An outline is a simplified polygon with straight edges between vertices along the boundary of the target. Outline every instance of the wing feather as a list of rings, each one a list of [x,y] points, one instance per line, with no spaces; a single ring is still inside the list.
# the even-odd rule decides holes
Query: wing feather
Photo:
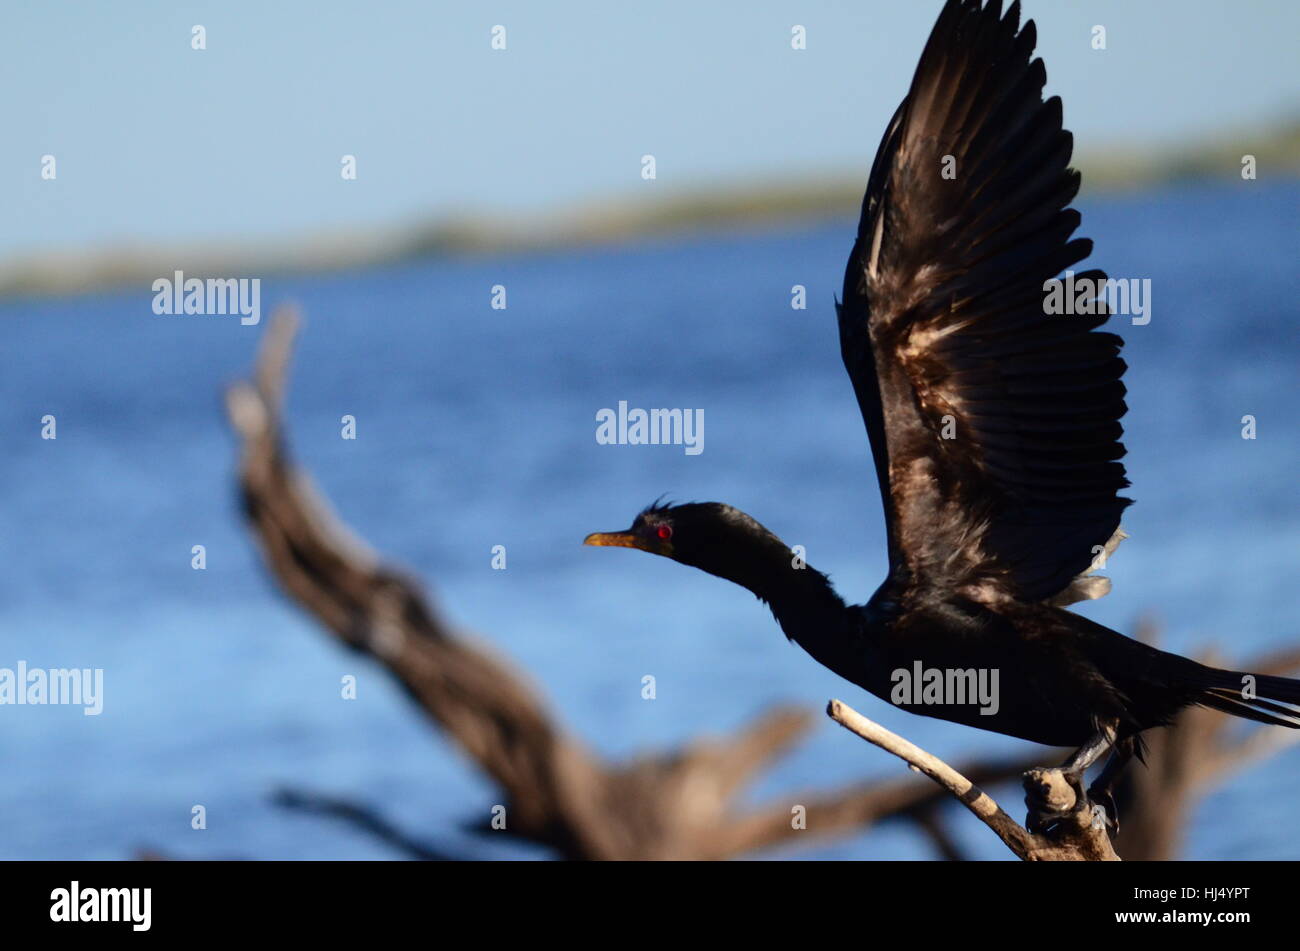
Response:
[[[977,598],[1063,599],[1072,589],[1104,593],[1105,584],[1071,584],[1090,571],[1096,553],[1117,543],[1120,516],[1126,505],[1121,419],[1126,409],[1120,337],[1102,330],[1108,315],[1046,315],[1043,284],[1089,256],[1092,242],[1074,235],[1082,219],[1069,205],[1079,189],[1079,174],[1068,167],[1074,141],[1062,125],[1061,100],[1041,96],[1047,75],[1041,59],[1031,59],[1037,36],[1031,20],[1020,29],[1018,1],[1002,16],[1000,1],[949,0],[927,42],[907,97],[891,121],[873,165],[839,312],[842,351],[871,439],[889,527],[890,563],[913,582],[966,591]],[[1104,272],[1089,268],[1075,277],[1104,282]]]

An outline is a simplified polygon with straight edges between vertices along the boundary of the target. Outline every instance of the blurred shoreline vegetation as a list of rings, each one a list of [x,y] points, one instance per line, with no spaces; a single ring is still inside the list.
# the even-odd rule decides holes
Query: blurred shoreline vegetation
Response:
[[[129,245],[17,255],[0,262],[0,298],[90,293],[152,282],[177,270],[196,278],[254,274],[265,277],[350,270],[434,257],[560,251],[603,246],[642,239],[717,232],[722,230],[781,227],[790,223],[857,218],[869,164],[865,158],[860,169],[801,175],[799,179],[680,189],[660,198],[593,200],[568,211],[546,210],[520,218],[465,213],[436,215],[417,223],[378,228],[343,229],[324,237],[221,242],[210,241],[176,246]],[[1254,155],[1258,180],[1300,179],[1300,113],[1269,127],[1226,133],[1185,145],[1152,151],[1116,148],[1076,153],[1074,164],[1083,174],[1082,198],[1192,183],[1240,180],[1243,155]]]

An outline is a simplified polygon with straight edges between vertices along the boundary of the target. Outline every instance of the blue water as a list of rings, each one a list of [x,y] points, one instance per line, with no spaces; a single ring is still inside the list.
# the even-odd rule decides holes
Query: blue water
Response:
[[[778,700],[818,708],[835,695],[943,757],[1027,751],[1021,742],[904,714],[838,680],[784,640],[764,608],[744,591],[666,560],[579,545],[586,532],[620,528],[656,496],[726,500],[754,514],[832,575],[846,597],[865,599],[884,574],[883,528],[863,428],[838,358],[832,306],[853,224],[845,222],[634,244],[605,250],[435,261],[347,274],[263,281],[263,305],[293,298],[306,312],[288,404],[292,447],[349,524],[380,551],[431,581],[448,614],[526,668],[564,722],[604,755],[619,758],[731,729]],[[340,648],[271,588],[233,504],[233,448],[218,394],[247,369],[261,330],[229,319],[155,317],[143,288],[98,296],[4,303],[0,417],[5,520],[0,542],[0,666],[103,667],[105,710],[96,718],[69,707],[0,707],[0,858],[123,858],[146,846],[182,857],[377,858],[396,853],[348,827],[275,808],[267,794],[282,783],[368,802],[408,832],[463,855],[536,857],[542,851],[462,831],[498,801],[495,791],[396,691],[379,667]],[[1297,377],[1297,184],[1188,187],[1084,203],[1085,227],[1111,275],[1153,280],[1153,318],[1148,326],[1118,325],[1128,342],[1130,537],[1109,565],[1116,590],[1084,612],[1124,631],[1146,613],[1164,622],[1163,645],[1186,653],[1214,645],[1236,662],[1300,639]],[[1203,798],[1190,823],[1186,855],[1209,858],[1300,858],[1300,752],[1291,750],[1233,777]],[[821,720],[808,741],[757,784],[755,798],[900,773],[899,763]],[[597,446],[594,413],[617,404],[705,409],[705,452],[694,457],[673,446]],[[928,842],[907,824],[888,824],[867,834],[773,854],[829,857],[931,858]],[[973,856],[1005,858],[1001,844],[957,810],[950,823]],[[790,309],[791,284],[809,287],[808,310]],[[358,700],[338,698],[343,675],[359,677]],[[38,438],[43,415],[57,416],[58,440]],[[357,417],[358,439],[340,439],[341,415]],[[507,286],[508,309],[490,309],[492,285]],[[207,546],[207,570],[190,569],[192,545]],[[492,571],[490,549],[507,546],[508,570]],[[190,829],[192,805],[206,806],[208,829]],[[1240,438],[1244,414],[1258,417],[1258,439]],[[657,700],[640,699],[643,675],[657,677]],[[993,790],[1018,815],[1019,790]]]

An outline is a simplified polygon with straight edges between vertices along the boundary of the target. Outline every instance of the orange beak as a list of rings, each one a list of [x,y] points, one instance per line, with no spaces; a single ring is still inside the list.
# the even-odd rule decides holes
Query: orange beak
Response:
[[[655,553],[641,536],[630,532],[615,532],[613,533],[594,533],[587,536],[584,540],[585,545],[604,547],[623,547],[634,548]]]

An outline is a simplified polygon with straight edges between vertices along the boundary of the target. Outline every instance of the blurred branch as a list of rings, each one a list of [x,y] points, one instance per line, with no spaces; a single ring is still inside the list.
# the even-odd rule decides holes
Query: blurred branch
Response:
[[[412,859],[427,861],[450,861],[459,858],[434,849],[407,836],[372,809],[344,799],[282,787],[273,794],[272,802],[283,809],[336,818],[381,841]]]

